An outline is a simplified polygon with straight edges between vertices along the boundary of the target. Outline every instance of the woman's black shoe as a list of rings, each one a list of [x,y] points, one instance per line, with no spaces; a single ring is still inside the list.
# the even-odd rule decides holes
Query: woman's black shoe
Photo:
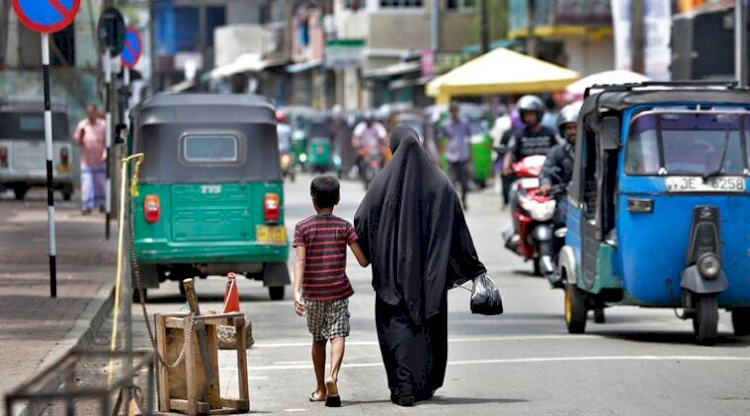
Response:
[[[399,405],[399,406],[408,407],[412,406],[416,401],[415,397],[410,395],[408,396],[401,396],[395,397],[394,395],[391,399],[393,403]]]

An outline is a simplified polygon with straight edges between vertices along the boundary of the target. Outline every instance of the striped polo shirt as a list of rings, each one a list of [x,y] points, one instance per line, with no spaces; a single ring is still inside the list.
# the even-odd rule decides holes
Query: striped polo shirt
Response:
[[[334,215],[314,215],[298,223],[295,228],[293,247],[306,247],[306,259],[302,291],[306,299],[322,301],[338,300],[350,297],[354,292],[346,273],[347,247],[358,239],[356,232],[349,222]]]

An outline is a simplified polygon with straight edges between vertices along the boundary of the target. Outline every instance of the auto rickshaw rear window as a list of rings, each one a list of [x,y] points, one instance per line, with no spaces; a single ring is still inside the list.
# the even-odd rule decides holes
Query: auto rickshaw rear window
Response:
[[[183,157],[186,162],[193,163],[232,163],[238,161],[238,146],[239,140],[235,135],[225,134],[215,135],[186,135],[183,139]]]
[[[21,131],[26,132],[37,132],[44,131],[44,119],[43,115],[19,115],[19,127]]]
[[[656,175],[662,167],[670,175],[702,175],[720,168],[720,174],[741,174],[748,167],[747,138],[749,134],[750,118],[746,115],[727,113],[699,113],[660,113],[644,114],[635,119],[630,128],[626,152],[625,171],[631,175]]]

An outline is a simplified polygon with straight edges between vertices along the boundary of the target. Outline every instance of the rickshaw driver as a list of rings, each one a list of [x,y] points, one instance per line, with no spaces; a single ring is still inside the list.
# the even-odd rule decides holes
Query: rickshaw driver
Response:
[[[547,154],[540,176],[540,184],[539,193],[547,195],[555,188],[556,209],[553,219],[556,229],[564,226],[567,212],[567,186],[572,179],[574,162],[574,156],[579,112],[581,107],[581,103],[573,103],[563,108],[558,116],[557,123],[560,134],[565,141],[552,147]],[[554,288],[562,287],[561,276],[557,275],[550,277],[550,282]]]

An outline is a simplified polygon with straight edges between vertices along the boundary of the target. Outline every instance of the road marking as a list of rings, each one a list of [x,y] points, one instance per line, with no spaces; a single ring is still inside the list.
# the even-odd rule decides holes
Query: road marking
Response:
[[[517,336],[495,337],[471,338],[463,338],[449,339],[449,343],[484,342],[507,341],[540,340],[573,339],[582,339],[601,338],[601,336],[581,334],[579,335],[539,335]],[[301,347],[310,347],[311,343],[309,342],[270,343],[268,344],[260,343],[253,344],[253,348],[278,348]],[[378,346],[378,341],[355,341],[346,343],[347,346]]]
[[[750,357],[726,356],[657,356],[646,355],[642,356],[592,356],[570,357],[541,357],[475,360],[455,361],[449,361],[447,365],[457,365],[459,366],[468,365],[508,364],[529,363],[573,362],[580,361],[727,361],[750,362]],[[296,370],[313,369],[312,364],[297,364],[293,365],[253,366],[249,368],[254,371],[275,371]],[[359,368],[380,367],[384,365],[381,361],[374,363],[344,363],[344,367],[349,368]]]

